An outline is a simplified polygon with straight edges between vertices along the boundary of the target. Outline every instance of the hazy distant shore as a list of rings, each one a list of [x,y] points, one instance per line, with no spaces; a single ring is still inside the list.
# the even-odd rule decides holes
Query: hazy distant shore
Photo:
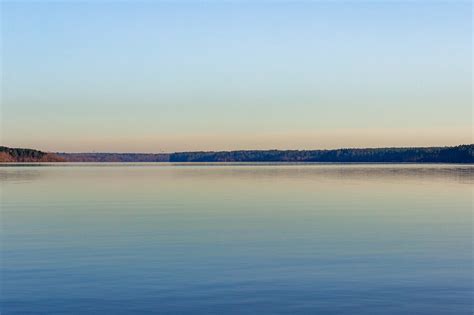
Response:
[[[396,148],[371,148],[363,149],[349,148],[329,150],[253,150],[206,152],[186,152],[150,154],[144,153],[52,153],[32,149],[0,147],[0,162],[4,163],[33,162],[325,162],[396,163],[474,163],[474,144],[447,147],[418,147]]]

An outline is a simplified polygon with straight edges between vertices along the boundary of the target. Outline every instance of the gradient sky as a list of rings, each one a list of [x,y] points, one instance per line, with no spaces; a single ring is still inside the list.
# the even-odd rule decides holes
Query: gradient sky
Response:
[[[52,151],[160,152],[165,151],[249,149],[307,149],[349,147],[449,145],[472,142],[472,5],[470,1],[439,2],[427,1],[316,1],[310,2],[268,1],[86,2],[5,2],[1,3],[2,74],[1,145],[29,147]]]

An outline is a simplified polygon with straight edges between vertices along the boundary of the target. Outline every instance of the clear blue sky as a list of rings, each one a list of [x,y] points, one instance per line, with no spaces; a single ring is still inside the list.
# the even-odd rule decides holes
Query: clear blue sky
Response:
[[[124,151],[147,152],[197,150],[291,148],[314,148],[422,145],[449,145],[472,141],[472,5],[470,1],[368,1],[264,1],[92,2],[5,2],[1,3],[2,77],[1,143],[10,146],[24,146],[53,151]]]

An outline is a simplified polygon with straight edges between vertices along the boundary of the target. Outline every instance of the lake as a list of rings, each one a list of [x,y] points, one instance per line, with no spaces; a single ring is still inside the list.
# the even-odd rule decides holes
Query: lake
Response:
[[[472,185],[474,181],[474,165],[312,164],[65,164],[22,165],[5,165],[0,166],[1,210],[1,314],[351,314],[473,314],[473,256]]]

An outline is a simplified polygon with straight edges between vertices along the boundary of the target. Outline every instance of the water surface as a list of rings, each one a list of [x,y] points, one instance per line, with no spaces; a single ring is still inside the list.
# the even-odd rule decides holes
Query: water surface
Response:
[[[403,165],[311,164],[299,165],[277,164],[56,164],[0,167],[1,209],[1,314],[352,314],[473,314],[472,190],[474,167],[467,165]]]

